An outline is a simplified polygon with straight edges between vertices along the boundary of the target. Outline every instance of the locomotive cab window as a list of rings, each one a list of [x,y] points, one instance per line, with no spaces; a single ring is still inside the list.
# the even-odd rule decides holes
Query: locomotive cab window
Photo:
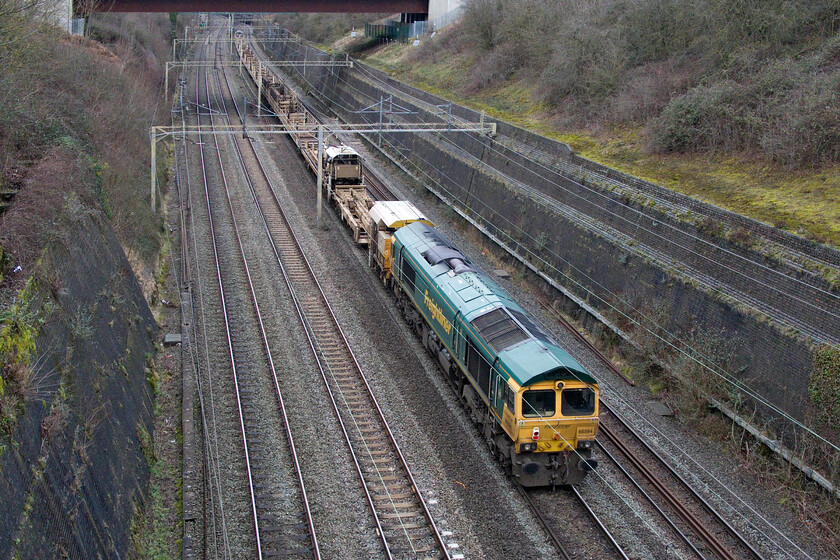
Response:
[[[563,416],[589,416],[594,414],[595,410],[595,392],[588,388],[579,388],[577,389],[566,389],[562,391],[561,404],[561,412]]]
[[[552,417],[556,412],[556,392],[552,389],[547,390],[533,390],[524,392],[523,396],[522,411],[522,416],[531,418],[538,417]]]
[[[412,292],[416,289],[416,274],[414,269],[408,260],[404,256],[402,266],[403,279]]]

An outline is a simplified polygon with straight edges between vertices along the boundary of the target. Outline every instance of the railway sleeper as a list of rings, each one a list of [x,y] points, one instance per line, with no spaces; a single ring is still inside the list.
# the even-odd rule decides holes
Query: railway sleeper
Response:
[[[386,476],[379,477],[379,479],[374,483],[378,485],[379,482],[387,483],[388,482],[405,482],[405,478],[403,476],[391,475],[386,475]],[[385,485],[390,490],[392,486]],[[396,488],[396,486],[393,487]]]
[[[383,532],[394,531],[398,531],[398,534],[403,534],[403,530],[417,530],[424,529],[428,530],[428,525],[424,523],[403,523],[395,527],[391,526],[387,527],[388,528],[383,527]],[[431,534],[427,533],[426,535],[419,535],[420,538],[426,536],[431,537]]]
[[[382,507],[388,508],[403,509],[413,508],[417,515],[422,515],[422,512],[415,501],[410,502],[389,502],[382,504],[381,508]]]
[[[369,463],[378,464],[376,465],[385,464],[393,463],[393,459],[389,457],[374,458],[368,457],[361,457],[361,460]]]
[[[382,519],[395,519],[410,518],[421,517],[421,515],[415,511],[404,511],[406,512],[383,513],[378,516]]]
[[[410,493],[405,493],[401,494],[375,494],[371,496],[373,500],[378,501],[405,500],[406,499],[414,499],[414,494]]]

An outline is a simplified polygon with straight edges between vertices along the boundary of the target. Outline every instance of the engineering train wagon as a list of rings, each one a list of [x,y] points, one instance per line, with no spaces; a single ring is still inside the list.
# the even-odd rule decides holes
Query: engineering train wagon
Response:
[[[440,364],[450,383],[467,406],[490,446],[508,472],[523,486],[569,485],[578,483],[598,464],[590,458],[598,424],[598,384],[589,373],[529,318],[528,314],[488,277],[473,267],[468,259],[438,231],[419,220],[395,230],[391,247],[389,280],[405,317],[421,336],[425,346]]]

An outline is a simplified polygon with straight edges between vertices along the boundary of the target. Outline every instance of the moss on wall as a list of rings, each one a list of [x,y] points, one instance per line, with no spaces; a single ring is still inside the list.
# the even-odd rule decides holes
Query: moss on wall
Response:
[[[814,353],[814,366],[809,385],[809,393],[810,401],[814,411],[816,421],[821,428],[836,431],[840,428],[840,348],[828,345],[822,345]]]

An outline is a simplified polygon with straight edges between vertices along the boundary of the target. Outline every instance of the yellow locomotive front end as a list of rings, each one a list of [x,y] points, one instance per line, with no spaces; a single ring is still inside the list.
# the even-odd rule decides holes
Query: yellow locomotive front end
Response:
[[[597,432],[599,407],[597,385],[576,380],[546,380],[516,389],[513,411],[505,407],[502,425],[513,441],[512,457],[512,473],[523,486],[565,485],[579,483],[597,464],[590,456]]]

